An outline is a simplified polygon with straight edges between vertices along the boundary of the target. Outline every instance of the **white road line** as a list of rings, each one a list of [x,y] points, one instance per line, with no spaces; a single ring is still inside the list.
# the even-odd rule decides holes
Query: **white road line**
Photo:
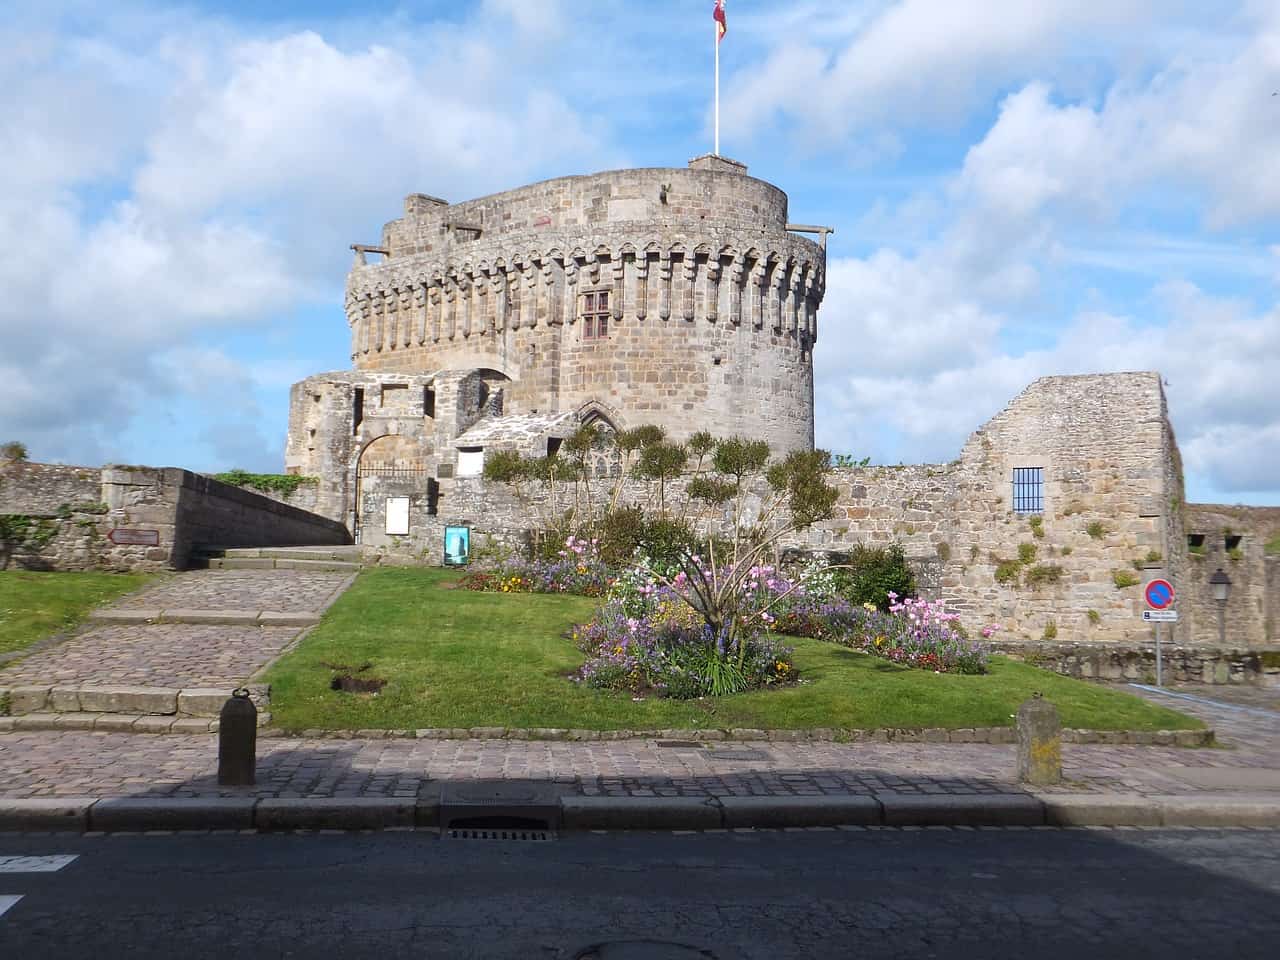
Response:
[[[23,873],[46,873],[58,871],[77,859],[78,855],[54,855],[50,856],[0,856],[0,874]]]
[[[0,895],[0,916],[2,916],[23,897],[20,895]]]

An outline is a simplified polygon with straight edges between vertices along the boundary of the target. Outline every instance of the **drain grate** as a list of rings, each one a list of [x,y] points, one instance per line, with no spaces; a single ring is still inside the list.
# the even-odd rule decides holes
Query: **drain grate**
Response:
[[[661,748],[692,749],[702,749],[701,742],[684,740],[660,740],[655,742],[655,746]]]
[[[546,830],[495,829],[469,828],[449,829],[448,835],[451,839],[470,840],[486,840],[526,842],[540,842],[554,840],[554,834]]]

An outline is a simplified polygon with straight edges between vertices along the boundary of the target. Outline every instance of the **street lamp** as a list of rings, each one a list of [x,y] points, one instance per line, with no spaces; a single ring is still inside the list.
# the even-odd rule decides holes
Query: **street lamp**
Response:
[[[1230,594],[1232,582],[1220,566],[1209,580],[1213,593],[1213,597],[1218,606],[1218,627],[1220,647],[1225,648],[1225,607]]]

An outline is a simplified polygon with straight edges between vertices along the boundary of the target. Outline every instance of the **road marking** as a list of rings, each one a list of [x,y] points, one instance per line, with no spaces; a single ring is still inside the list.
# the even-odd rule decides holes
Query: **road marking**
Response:
[[[77,859],[78,855],[54,855],[50,856],[0,856],[0,874],[15,873],[46,873],[58,871]]]
[[[0,895],[0,916],[2,916],[23,897],[20,895]]]

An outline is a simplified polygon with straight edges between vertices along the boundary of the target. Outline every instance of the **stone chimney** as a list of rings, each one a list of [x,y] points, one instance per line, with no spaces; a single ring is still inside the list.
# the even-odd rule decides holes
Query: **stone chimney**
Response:
[[[690,160],[687,165],[691,169],[745,175],[747,174],[747,165],[735,160],[713,154],[706,154]]]

